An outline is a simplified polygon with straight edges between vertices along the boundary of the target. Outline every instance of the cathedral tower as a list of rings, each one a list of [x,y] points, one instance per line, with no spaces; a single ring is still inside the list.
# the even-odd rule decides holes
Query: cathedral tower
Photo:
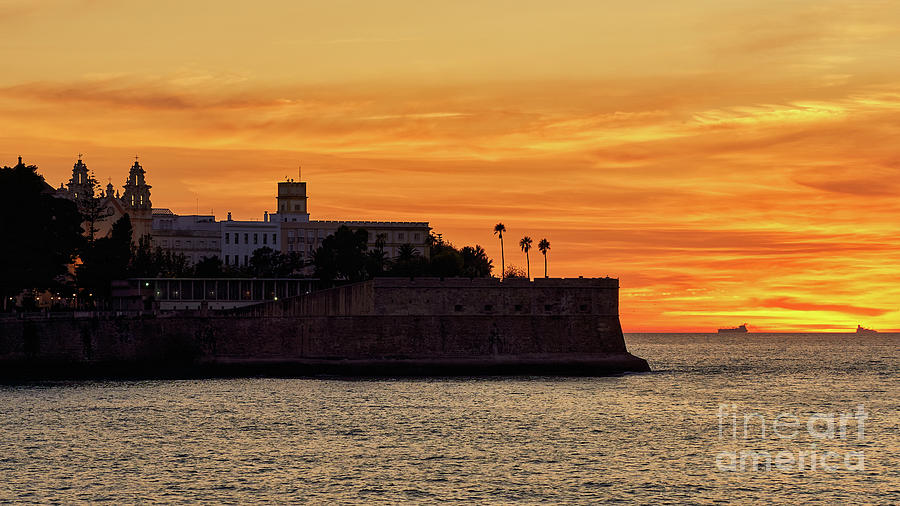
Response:
[[[130,217],[134,233],[135,243],[142,237],[151,233],[152,221],[152,210],[150,198],[150,185],[146,184],[145,177],[145,171],[136,159],[130,170],[128,178],[124,186],[124,192],[121,199],[122,205]]]
[[[69,196],[77,202],[84,202],[95,197],[94,191],[97,181],[89,174],[87,165],[83,161],[80,154],[77,162],[73,165],[72,176],[67,185]]]

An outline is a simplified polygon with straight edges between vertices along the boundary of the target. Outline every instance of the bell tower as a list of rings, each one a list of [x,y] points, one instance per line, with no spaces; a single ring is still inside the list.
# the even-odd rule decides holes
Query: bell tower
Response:
[[[82,161],[82,155],[79,154],[77,162],[73,165],[72,176],[70,180],[67,184],[69,194],[76,202],[80,201],[83,202],[94,197],[94,191],[97,181],[89,174],[87,165]]]
[[[136,159],[130,170],[128,178],[124,186],[124,192],[122,198],[125,207],[131,209],[151,209],[150,194],[150,185],[146,184],[145,179],[145,171]]]
[[[151,233],[152,221],[152,207],[150,199],[150,185],[146,184],[145,177],[145,171],[138,161],[138,157],[136,155],[134,164],[131,166],[121,199],[123,206],[131,219],[133,230],[133,238],[136,245],[140,238]]]

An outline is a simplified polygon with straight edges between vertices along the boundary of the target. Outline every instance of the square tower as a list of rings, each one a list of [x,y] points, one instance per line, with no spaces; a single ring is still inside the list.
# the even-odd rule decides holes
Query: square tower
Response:
[[[309,222],[309,214],[307,210],[307,201],[306,182],[296,182],[292,180],[278,182],[277,207],[277,211],[278,221],[285,222]]]

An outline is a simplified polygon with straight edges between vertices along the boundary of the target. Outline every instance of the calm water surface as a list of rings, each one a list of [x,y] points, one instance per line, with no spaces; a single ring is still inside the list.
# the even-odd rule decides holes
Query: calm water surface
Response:
[[[0,387],[0,502],[300,502],[356,503],[363,502],[592,503],[597,501],[655,503],[900,503],[900,335],[753,335],[745,336],[685,335],[628,335],[629,350],[648,359],[655,372],[609,378],[523,378],[348,381],[312,379],[245,379],[178,381],[47,383]],[[745,451],[863,454],[864,470],[840,462],[836,470],[728,469],[720,453]],[[860,404],[868,412],[861,440],[853,421],[846,437],[815,438],[806,431],[806,421],[816,413],[852,413]],[[773,421],[778,413],[790,413],[805,426],[794,437],[761,436],[758,420]],[[733,434],[729,419],[717,417],[721,403],[738,414],[758,413],[747,437]],[[827,418],[814,423],[818,436],[827,435]]]

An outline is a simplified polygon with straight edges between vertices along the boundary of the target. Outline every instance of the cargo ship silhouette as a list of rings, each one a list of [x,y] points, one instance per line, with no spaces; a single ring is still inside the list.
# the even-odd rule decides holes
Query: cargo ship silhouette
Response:
[[[879,332],[878,331],[871,329],[865,328],[860,325],[858,325],[856,332],[858,334],[876,334]]]
[[[737,327],[731,328],[722,328],[718,329],[718,333],[748,333],[747,325],[746,323]]]

